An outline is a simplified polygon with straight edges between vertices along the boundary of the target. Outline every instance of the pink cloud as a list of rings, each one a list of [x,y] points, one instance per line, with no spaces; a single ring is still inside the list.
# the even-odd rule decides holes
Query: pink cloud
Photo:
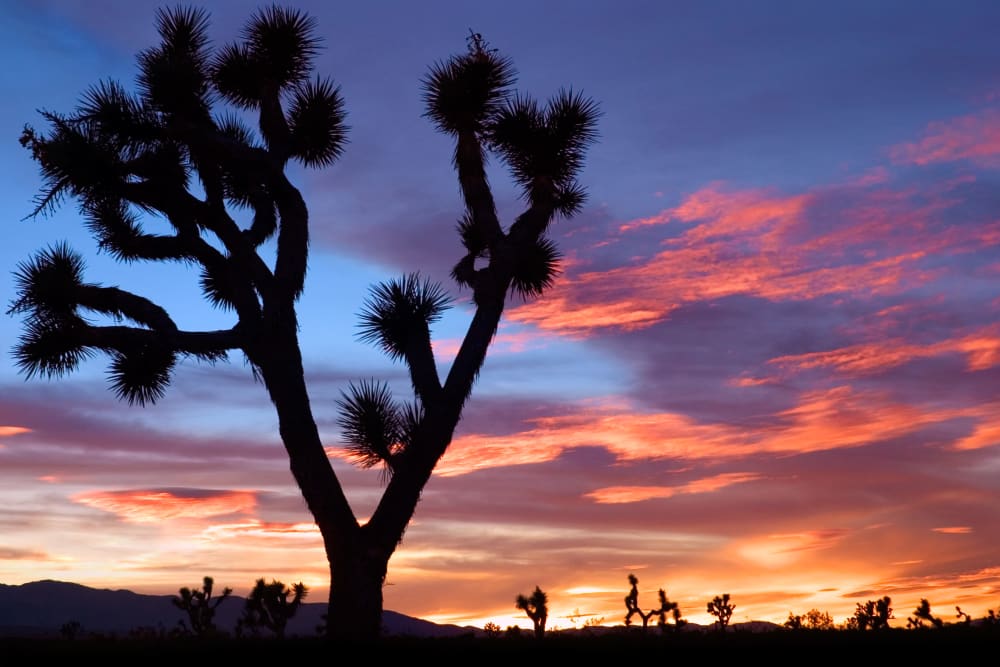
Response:
[[[599,504],[616,504],[640,502],[645,500],[669,498],[681,494],[691,494],[706,493],[722,489],[735,484],[757,480],[761,476],[753,473],[727,473],[697,480],[681,486],[622,486],[601,488],[584,495]]]
[[[968,160],[989,166],[995,166],[1000,152],[1000,111],[991,109],[945,121],[936,121],[929,124],[919,140],[894,146],[890,151],[890,158],[896,163],[923,165],[939,162]]]
[[[123,491],[94,491],[77,494],[70,500],[89,507],[113,513],[127,521],[139,523],[150,523],[178,519],[201,519],[209,517],[237,513],[247,513],[253,511],[256,505],[256,494],[252,491],[223,491],[201,492],[188,495],[164,490],[127,490]]]
[[[842,373],[856,375],[875,373],[904,364],[915,359],[933,357],[951,353],[965,354],[967,369],[971,372],[985,370],[1000,364],[1000,325],[983,328],[969,335],[924,345],[909,343],[899,337],[847,346],[831,350],[793,355],[787,355],[771,359],[768,363],[786,368],[798,370],[826,367],[832,368]]]
[[[796,406],[775,414],[771,424],[754,428],[724,423],[699,422],[687,416],[670,412],[638,412],[618,402],[595,403],[575,412],[530,420],[530,429],[504,436],[468,434],[457,437],[436,470],[442,476],[462,475],[479,469],[553,461],[569,448],[591,446],[603,447],[621,461],[661,459],[710,460],[719,461],[745,458],[758,453],[795,454],[861,446],[914,433],[927,426],[961,417],[974,417],[982,431],[969,436],[964,447],[984,446],[994,427],[1000,434],[1000,419],[994,417],[993,406],[934,410],[900,403],[879,392],[855,390],[848,386],[802,393]]]

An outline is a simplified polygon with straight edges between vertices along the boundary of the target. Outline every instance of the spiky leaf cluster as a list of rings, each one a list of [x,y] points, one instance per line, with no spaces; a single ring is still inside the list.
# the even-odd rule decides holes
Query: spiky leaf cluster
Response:
[[[524,298],[539,296],[552,285],[558,273],[558,265],[562,256],[555,243],[549,239],[543,237],[534,240],[520,248],[515,258],[510,289]]]
[[[39,252],[30,260],[18,263],[14,276],[15,295],[7,314],[30,313],[37,319],[53,319],[75,314],[77,306],[77,293],[83,282],[84,260],[79,254],[71,250],[67,244],[59,243]]]
[[[209,23],[208,13],[202,9],[181,7],[171,10],[158,9],[157,14],[157,29],[161,39],[161,45],[141,51],[138,57],[140,71],[138,82],[143,96],[153,109],[168,115],[186,118],[206,118],[211,104],[210,71],[210,57],[206,47],[209,41],[207,32]]]
[[[380,283],[373,287],[360,315],[359,339],[376,344],[393,359],[403,359],[410,342],[428,336],[429,326],[440,318],[442,314],[450,305],[450,298],[440,285],[421,278],[418,273],[411,273],[400,278]]]
[[[301,85],[295,90],[289,110],[288,119],[290,131],[291,154],[307,166],[323,167],[332,164],[341,156],[346,139],[346,133],[344,101],[340,93],[340,88],[327,79],[317,79]]]
[[[407,404],[400,406],[394,402],[389,388],[386,384],[373,380],[350,384],[347,392],[343,392],[337,402],[339,413],[337,422],[341,429],[349,459],[361,468],[370,468],[380,464],[385,466],[383,471],[387,476],[391,475],[398,457],[411,441],[412,436],[422,417],[420,406]]]
[[[563,90],[542,106],[530,96],[516,95],[493,117],[488,138],[491,148],[499,153],[510,168],[513,178],[522,186],[525,198],[534,199],[541,188],[554,188],[557,210],[567,216],[577,212],[584,200],[584,190],[575,180],[583,164],[586,150],[597,138],[596,125],[600,112],[594,101],[570,90]]]
[[[265,99],[276,92],[293,88],[306,80],[321,42],[315,34],[316,20],[299,10],[271,6],[257,11],[243,29],[240,42],[227,45],[220,50],[213,64],[213,80],[219,92],[229,101],[243,108],[258,108]]]
[[[176,361],[176,355],[173,350],[154,344],[137,345],[125,350],[117,350],[112,353],[108,373],[108,377],[112,388],[118,397],[132,405],[144,405],[154,403],[163,396],[171,378],[171,374]]]
[[[483,132],[507,99],[509,87],[515,82],[516,74],[512,62],[494,51],[481,48],[473,43],[467,53],[455,56],[432,66],[423,81],[425,115],[442,131],[455,134],[465,131]]]

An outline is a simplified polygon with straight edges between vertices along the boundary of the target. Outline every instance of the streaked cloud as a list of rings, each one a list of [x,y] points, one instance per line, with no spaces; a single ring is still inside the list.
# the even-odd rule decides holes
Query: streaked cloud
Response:
[[[930,122],[919,140],[897,145],[891,149],[890,156],[896,162],[920,165],[961,160],[968,160],[988,166],[997,166],[1000,153],[1000,112],[993,109],[986,110],[952,119]]]
[[[252,491],[223,491],[192,489],[142,489],[117,491],[92,491],[76,494],[70,499],[77,503],[115,514],[124,520],[139,523],[149,523],[180,519],[201,519],[222,515],[252,512],[256,506],[256,494]]]
[[[19,560],[32,561],[45,561],[51,558],[44,552],[35,550],[6,547],[0,547],[0,560],[6,560],[15,561]]]
[[[783,356],[771,359],[768,363],[784,368],[798,370],[828,367],[845,374],[864,374],[881,372],[916,359],[925,358],[954,353],[965,356],[967,370],[971,372],[985,370],[1000,364],[1000,326],[989,326],[968,335],[928,344],[911,343],[901,338],[888,338],[849,346],[833,350]]]
[[[600,488],[585,495],[597,503],[607,504],[632,503],[653,499],[669,498],[679,494],[687,494],[708,493],[735,484],[758,480],[760,475],[752,473],[738,473],[726,473],[707,478],[696,480],[680,486],[625,486]]]

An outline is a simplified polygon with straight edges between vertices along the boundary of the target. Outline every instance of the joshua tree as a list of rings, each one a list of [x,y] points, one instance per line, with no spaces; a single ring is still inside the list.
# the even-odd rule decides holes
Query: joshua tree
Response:
[[[626,627],[631,625],[633,616],[638,615],[642,622],[643,632],[647,629],[649,621],[654,617],[658,617],[658,624],[664,633],[669,626],[666,619],[668,613],[672,614],[675,629],[682,627],[686,622],[682,619],[678,604],[668,600],[664,589],[659,589],[658,594],[660,606],[645,612],[638,605],[638,579],[634,574],[630,573],[627,578],[631,586],[630,592],[625,598],[627,613],[624,620]]]
[[[956,616],[962,624],[967,626],[971,624],[972,620],[971,616],[960,608],[960,606],[956,606]]]
[[[796,615],[789,611],[789,615],[783,626],[788,629],[793,630],[799,630],[803,628],[803,617],[800,615]]]
[[[931,612],[931,607],[928,599],[921,599],[920,603],[915,610],[913,616],[907,618],[907,627],[913,629],[918,629],[928,627],[928,623],[931,627],[940,628],[943,626],[943,619],[934,616]]]
[[[262,578],[256,581],[255,586],[247,597],[242,615],[238,620],[236,630],[237,635],[243,635],[246,630],[257,636],[261,628],[267,628],[279,639],[284,637],[288,621],[293,618],[308,590],[301,582],[288,589],[283,582],[272,580],[269,584]]]
[[[720,632],[724,633],[735,609],[735,605],[730,603],[730,594],[726,593],[721,596],[717,596],[711,601],[707,603],[707,612],[718,619],[716,622],[719,627]]]
[[[213,591],[214,581],[212,577],[206,576],[203,580],[203,586],[201,590],[184,587],[179,589],[179,595],[172,598],[173,605],[187,613],[191,628],[186,627],[183,620],[179,622],[182,628],[200,637],[209,636],[216,632],[214,621],[215,612],[218,606],[233,593],[231,588],[225,588],[220,596],[213,599],[212,595]]]
[[[857,603],[855,612],[852,618],[852,627],[863,631],[867,629],[875,630],[888,628],[890,619],[894,619],[890,596],[884,596],[877,600],[869,600],[864,603]]]
[[[520,594],[516,597],[515,604],[516,608],[525,612],[533,623],[535,637],[541,640],[544,636],[548,612],[547,605],[548,601],[547,594],[542,591],[537,585],[535,589],[530,597]]]
[[[110,387],[129,404],[147,405],[160,399],[183,358],[213,363],[241,353],[273,403],[293,476],[320,531],[330,569],[329,632],[357,638],[379,637],[386,570],[438,461],[447,450],[511,295],[537,297],[553,282],[560,253],[546,234],[557,217],[570,217],[582,208],[586,192],[575,180],[595,135],[598,107],[584,96],[565,89],[546,103],[513,93],[514,66],[474,33],[465,51],[431,67],[423,82],[427,118],[454,141],[453,161],[464,203],[458,231],[466,252],[451,272],[459,286],[470,289],[474,311],[464,339],[445,379],[439,378],[428,329],[450,302],[443,289],[412,274],[376,287],[362,313],[362,335],[408,368],[416,401],[401,408],[382,384],[361,382],[344,393],[340,420],[349,452],[360,466],[384,465],[386,487],[367,523],[359,523],[324,448],[311,407],[298,338],[297,301],[306,286],[310,220],[305,200],[285,172],[291,160],[313,168],[331,166],[346,144],[345,108],[339,89],[329,78],[313,77],[314,58],[320,46],[312,17],[273,5],[252,14],[238,42],[214,50],[209,47],[207,13],[193,8],[158,11],[159,45],[139,53],[136,93],[113,81],[92,86],[72,114],[43,112],[48,132],[26,127],[20,140],[40,167],[44,182],[33,215],[44,214],[67,197],[75,200],[97,245],[116,260],[178,262],[197,267],[204,298],[235,317],[230,329],[185,331],[153,300],[122,289],[85,281],[83,257],[59,243],[17,266],[11,313],[25,316],[24,329],[13,355],[25,376],[64,376],[97,352],[108,355]],[[525,198],[525,211],[506,226],[499,220],[484,165],[490,153],[505,163]],[[259,132],[249,129],[225,104],[256,116]],[[248,211],[244,225],[230,211]]]

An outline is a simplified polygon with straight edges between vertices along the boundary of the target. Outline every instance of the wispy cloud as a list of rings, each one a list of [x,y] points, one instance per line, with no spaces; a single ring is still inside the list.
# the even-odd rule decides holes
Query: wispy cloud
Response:
[[[723,474],[696,480],[680,486],[628,486],[606,487],[584,494],[597,503],[608,504],[633,503],[653,499],[660,499],[669,498],[679,494],[688,494],[709,493],[736,484],[760,479],[760,474],[736,472]]]
[[[916,141],[900,144],[891,149],[890,156],[896,162],[920,165],[961,160],[968,160],[989,166],[997,166],[1000,155],[1000,111],[988,109],[983,111],[948,120],[931,122],[926,128],[921,138]]]
[[[76,494],[70,499],[80,504],[112,513],[129,522],[148,523],[179,519],[200,519],[222,515],[252,512],[256,506],[256,494],[252,491],[223,491],[192,489],[142,489],[117,491],[92,491]]]

